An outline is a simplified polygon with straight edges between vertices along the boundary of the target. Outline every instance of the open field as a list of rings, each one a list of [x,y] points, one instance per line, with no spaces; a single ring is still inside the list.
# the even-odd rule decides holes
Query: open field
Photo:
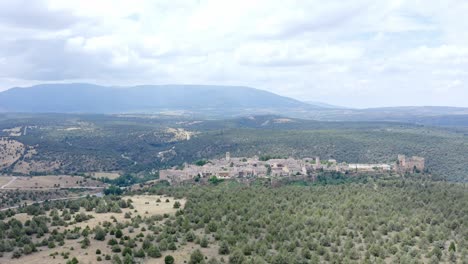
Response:
[[[90,179],[80,176],[58,175],[51,175],[47,176],[28,176],[14,177],[13,179],[9,176],[0,176],[0,183],[5,182],[7,186],[2,185],[3,189],[17,189],[21,190],[36,189],[49,189],[72,188],[101,188],[106,187],[104,183]]]
[[[49,173],[60,168],[60,163],[59,161],[37,160],[31,159],[27,161],[23,160],[19,160],[15,165],[12,171],[14,173],[18,173],[22,174],[27,175],[31,173]],[[30,155],[29,151],[25,156]]]
[[[0,188],[2,188],[12,180],[15,178],[12,176],[0,176]]]
[[[36,264],[40,263],[57,264],[62,264],[68,261],[59,255],[54,257],[49,255],[55,252],[61,253],[62,252],[70,252],[70,256],[76,256],[80,263],[88,264],[91,263],[97,263],[96,257],[99,256],[103,257],[107,254],[113,255],[111,250],[106,241],[93,241],[91,246],[85,249],[81,249],[79,241],[73,240],[75,241],[67,241],[66,245],[49,250],[44,250],[30,255],[24,256],[20,259],[12,259],[7,256],[0,258],[2,264],[16,264],[20,263],[25,264]],[[141,261],[142,264],[164,264],[164,258],[166,255],[170,255],[174,257],[176,263],[187,263],[191,253],[196,249],[200,249],[204,255],[209,257],[218,256],[217,251],[217,247],[206,248],[202,248],[194,243],[186,243],[188,244],[171,253],[164,254],[159,258],[147,258]],[[103,260],[98,263],[111,263],[113,261]],[[100,249],[102,253],[98,255],[96,253],[96,249]]]
[[[100,178],[106,178],[112,180],[118,178],[121,174],[121,172],[91,172],[93,173],[88,173],[89,176],[99,179]]]
[[[3,133],[4,132],[8,135],[12,137],[17,137],[22,135],[22,127],[20,126],[21,127],[16,127],[3,129]]]
[[[124,208],[121,213],[102,213],[88,212],[82,209],[79,211],[93,216],[91,219],[64,227],[60,226],[55,228],[62,233],[65,229],[70,230],[77,228],[83,229],[87,227],[92,229],[107,221],[114,219],[118,222],[129,222],[130,220],[124,217],[126,213],[130,213],[134,216],[146,217],[165,214],[172,215],[177,211],[172,207],[176,199],[171,197],[155,195],[140,195],[136,196],[126,196],[122,197],[123,200],[132,199],[134,209]],[[81,248],[79,240],[68,240],[66,244],[49,250],[42,250],[36,253],[24,256],[19,259],[11,259],[11,254],[7,254],[2,258],[0,258],[0,263],[11,264],[16,263],[35,264],[40,263],[61,264],[66,261],[59,255],[54,257],[49,254],[56,252],[70,252],[72,256],[76,256],[81,263],[96,263],[96,250],[100,249],[102,253],[99,255],[113,254],[109,245],[107,245],[107,241],[99,241],[93,240],[90,247],[85,249]],[[182,263],[182,259],[186,259],[190,253],[192,247],[196,247],[196,245],[187,245],[185,250],[181,250],[174,254],[177,263]],[[14,219],[24,223],[29,220],[32,220],[32,216],[25,213],[15,214]],[[136,230],[133,232],[127,228],[123,231],[129,234],[130,237],[135,238],[138,234],[142,233],[146,235],[151,233],[148,231],[141,231]],[[164,263],[163,258],[152,260],[148,259],[142,263]],[[185,206],[186,199],[177,199],[181,206]],[[111,261],[104,260],[100,263],[111,263]],[[157,202],[158,199],[162,201]]]
[[[0,169],[6,168],[10,166],[20,159],[23,154],[24,154],[25,150],[25,145],[20,142],[19,141],[8,138],[0,137]]]

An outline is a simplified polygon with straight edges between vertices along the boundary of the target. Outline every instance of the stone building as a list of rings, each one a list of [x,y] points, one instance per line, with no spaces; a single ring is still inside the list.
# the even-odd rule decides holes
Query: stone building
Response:
[[[333,172],[351,173],[368,172],[388,172],[392,171],[400,173],[412,173],[424,171],[425,166],[425,162],[424,158],[414,156],[409,158],[403,155],[398,155],[398,161],[395,163],[387,164],[383,163],[377,164],[350,164],[343,162],[339,163],[334,159],[330,159],[322,163],[319,157],[299,159],[288,158],[286,159],[270,159],[266,161],[261,160],[256,156],[252,158],[238,157],[231,157],[229,152],[227,152],[225,158],[211,160],[202,166],[198,166],[195,164],[184,164],[183,169],[173,168],[159,171],[161,180],[166,180],[172,183],[176,183],[195,179],[207,179],[214,176],[223,179],[245,179],[255,177],[268,178],[273,177],[309,176],[313,177],[319,173],[324,171]]]
[[[402,172],[409,172],[420,171],[420,172],[424,171],[425,167],[425,159],[417,156],[407,157],[404,155],[398,155],[397,168]]]

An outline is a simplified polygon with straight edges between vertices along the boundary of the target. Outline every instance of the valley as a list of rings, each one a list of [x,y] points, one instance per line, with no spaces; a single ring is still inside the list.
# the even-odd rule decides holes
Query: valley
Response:
[[[468,139],[464,127],[445,127],[393,122],[324,122],[272,115],[251,116],[226,119],[209,119],[178,116],[152,115],[44,114],[6,114],[0,120],[4,162],[0,178],[0,237],[0,263],[167,263],[174,259],[175,263],[410,263],[454,263],[467,259],[467,164]]]
[[[230,152],[232,157],[249,157],[267,155],[296,158],[300,159],[319,155],[323,160],[333,159],[348,163],[382,163],[395,162],[397,154],[425,157],[427,170],[438,180],[467,181],[468,167],[465,156],[468,150],[468,135],[463,127],[449,128],[390,122],[328,122],[289,118],[284,118],[276,116],[254,116],[220,120],[163,116],[89,115],[58,114],[42,115],[32,115],[11,114],[0,119],[0,128],[4,129],[29,126],[28,134],[10,138],[6,132],[1,136],[15,149],[15,155],[8,155],[8,163],[4,163],[2,170],[4,174],[19,175],[64,175],[114,172],[119,170],[120,176],[127,173],[143,176],[155,175],[158,170],[181,165],[185,162],[192,163],[201,159],[222,158],[226,152]]]

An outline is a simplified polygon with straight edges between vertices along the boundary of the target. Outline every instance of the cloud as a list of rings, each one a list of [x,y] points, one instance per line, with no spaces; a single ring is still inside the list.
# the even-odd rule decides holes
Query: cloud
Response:
[[[284,44],[280,42],[273,43],[269,42],[267,43],[255,43],[243,46],[236,50],[236,57],[239,63],[248,65],[259,66],[277,66],[281,67],[286,66],[302,66],[311,64],[335,62],[340,62],[358,59],[362,55],[362,51],[360,49],[351,47],[329,46],[315,46],[307,43],[295,42]]]
[[[410,51],[403,56],[406,56],[406,59],[426,62],[427,63],[440,63],[459,64],[468,63],[468,47],[464,47],[453,45],[443,45],[436,47],[432,47],[422,46]]]
[[[65,29],[71,26],[80,19],[72,14],[70,11],[64,10],[53,10],[48,8],[46,2],[41,0],[30,1],[26,0],[19,0],[17,1],[0,1],[0,23],[4,26],[8,26],[18,28],[22,28],[44,30],[56,30]]]
[[[1,1],[0,9],[0,90],[18,85],[45,82],[87,81],[113,85],[181,83],[248,85],[304,100],[318,100],[349,106],[369,106],[410,104],[467,105],[468,89],[464,89],[468,79],[468,35],[464,33],[468,27],[468,2],[461,0],[433,1],[411,0],[387,0],[383,1],[363,0],[338,1],[298,0],[293,2],[276,0],[236,1],[204,0],[163,1],[141,0],[137,1],[115,0],[38,0],[34,1]],[[451,86],[449,96],[440,97],[440,90]]]

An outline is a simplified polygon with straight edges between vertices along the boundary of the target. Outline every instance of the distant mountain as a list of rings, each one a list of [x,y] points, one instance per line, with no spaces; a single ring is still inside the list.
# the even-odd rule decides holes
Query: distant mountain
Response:
[[[261,109],[265,112],[275,112],[281,109],[305,109],[318,108],[291,98],[280,96],[269,92],[248,87],[232,86],[188,85],[149,85],[117,88],[81,83],[71,84],[45,84],[24,88],[13,88],[0,93],[0,112],[29,112],[36,113],[40,112],[83,113],[113,113],[167,111],[175,110],[201,112],[206,111],[249,111],[254,112]]]
[[[318,107],[324,108],[335,109],[347,109],[347,107],[338,106],[322,102],[312,101],[305,101],[305,103]]]
[[[387,112],[396,113],[410,113],[413,115],[438,115],[461,114],[468,114],[468,108],[459,107],[441,106],[401,106],[397,107],[389,107],[371,108],[363,109],[363,111],[370,112],[378,112],[383,113]]]
[[[148,85],[128,87],[112,87],[81,83],[71,84],[45,84],[24,88],[13,88],[0,93],[0,112],[55,113],[102,113],[106,114],[121,113],[159,113],[167,115],[199,116],[213,118],[239,117],[244,116],[274,115],[323,121],[359,121],[370,122],[379,121],[402,122],[429,125],[446,126],[468,126],[468,108],[433,106],[414,106],[359,109],[344,108],[319,102],[303,102],[266,91],[242,86],[188,85]],[[246,120],[246,124],[252,125],[256,124],[262,127],[283,126],[280,122],[288,122],[287,127],[295,127],[296,123],[283,120],[264,121],[257,120]]]
[[[440,126],[468,126],[468,108],[456,107],[434,106],[408,106],[404,107],[390,107],[359,109],[339,109],[325,108],[299,113],[291,116],[322,121],[337,121],[370,122],[378,121],[393,122],[400,122],[427,125]]]

